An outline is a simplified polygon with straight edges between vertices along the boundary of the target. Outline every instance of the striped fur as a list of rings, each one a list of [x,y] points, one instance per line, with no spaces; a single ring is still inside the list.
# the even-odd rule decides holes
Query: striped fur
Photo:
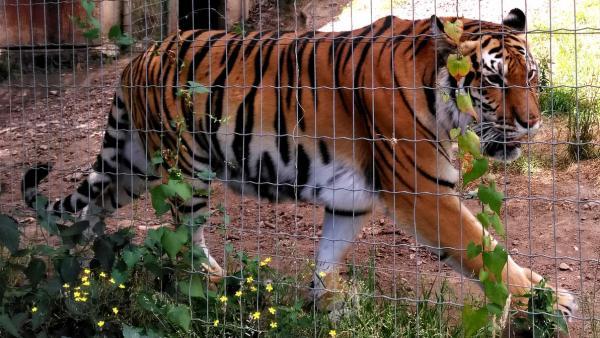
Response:
[[[92,173],[73,194],[47,207],[57,213],[81,211],[88,217],[101,219],[165,178],[168,163],[156,168],[149,164],[149,157],[156,152],[179,151],[179,166],[196,189],[207,189],[211,182],[198,178],[197,173],[212,170],[233,189],[278,201],[288,198],[309,201],[325,206],[324,230],[317,258],[317,271],[335,271],[376,203],[382,203],[398,223],[407,225],[421,243],[426,244],[467,275],[478,272],[482,262],[465,258],[464,249],[470,241],[480,243],[483,228],[456,196],[454,188],[460,178],[452,163],[448,130],[470,124],[472,119],[456,109],[454,90],[447,91],[451,99],[444,99],[444,87],[463,87],[471,93],[480,115],[475,128],[481,133],[484,154],[506,161],[520,156],[519,142],[531,138],[539,126],[536,65],[520,32],[525,29],[523,12],[512,10],[504,25],[463,19],[466,35],[460,46],[453,45],[442,32],[440,19],[409,21],[388,16],[358,30],[336,33],[252,32],[247,35],[220,31],[188,31],[173,35],[134,59],[125,69],[111,110],[103,147]],[[542,278],[510,259],[505,272],[512,292],[521,294]],[[472,60],[474,70],[458,83],[445,70],[446,57],[458,47]],[[24,191],[27,203],[31,205],[37,197],[36,185],[49,168],[41,167],[25,180]],[[202,213],[208,207],[206,197],[196,197],[184,203],[176,202],[178,214]],[[189,105],[179,92],[189,89],[189,80],[210,88],[210,94],[194,94]],[[574,309],[573,297],[562,291],[559,295],[559,308],[569,315]],[[315,296],[322,297],[334,281],[315,277]],[[171,122],[183,118],[187,127],[178,150],[177,131]],[[223,272],[211,256],[207,269],[220,276]],[[193,239],[209,253],[200,229]]]

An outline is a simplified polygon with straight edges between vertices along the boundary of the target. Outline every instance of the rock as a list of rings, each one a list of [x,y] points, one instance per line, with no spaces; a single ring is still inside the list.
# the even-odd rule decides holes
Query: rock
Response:
[[[512,243],[513,246],[518,246],[519,244],[519,240],[513,240]]]
[[[58,95],[58,91],[56,90],[50,90],[49,93],[50,95],[54,95],[54,96]]]
[[[559,268],[559,269],[563,271],[570,270],[571,270],[571,267],[567,264],[563,262],[564,263],[560,263]]]
[[[381,225],[385,224],[385,220],[386,219],[382,218],[380,220],[379,218],[379,222]]]

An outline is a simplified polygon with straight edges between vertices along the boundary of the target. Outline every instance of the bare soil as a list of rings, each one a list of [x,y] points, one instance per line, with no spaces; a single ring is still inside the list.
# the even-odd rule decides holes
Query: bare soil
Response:
[[[524,154],[532,159],[530,169],[526,164],[496,165],[495,172],[507,198],[503,213],[507,232],[505,245],[520,264],[532,267],[555,284],[575,293],[579,299],[581,310],[575,320],[573,333],[585,336],[589,335],[590,318],[598,319],[600,310],[598,296],[598,260],[600,253],[600,189],[599,160],[567,164],[562,161],[565,135],[564,122],[558,119],[545,119],[543,130]],[[75,189],[80,179],[88,172],[99,150],[109,108],[120,71],[128,62],[127,58],[114,62],[49,72],[24,75],[21,79],[0,83],[0,212],[10,214],[18,220],[26,237],[31,241],[54,241],[46,236],[35,223],[34,214],[25,207],[21,199],[19,184],[22,173],[34,163],[53,162],[56,168],[42,190],[52,198],[63,196]],[[226,258],[224,247],[227,242],[250,255],[273,256],[275,268],[306,280],[305,269],[314,258],[319,239],[323,208],[309,203],[272,204],[254,197],[237,195],[217,183],[209,201],[212,210],[223,204],[232,220],[226,226],[215,216],[207,228],[207,240],[214,256],[223,263]],[[376,208],[347,261],[357,266],[368,266],[373,259],[380,292],[390,296],[415,298],[399,291],[418,291],[422,286],[421,281],[449,280],[456,292],[456,302],[461,303],[474,284],[453,271],[436,257],[417,245],[407,231],[387,217],[380,208]],[[169,218],[157,219],[146,196],[139,201],[120,210],[109,223],[109,231],[126,226],[136,226],[142,238],[147,230],[169,222]],[[473,201],[466,201],[472,211],[480,207]]]

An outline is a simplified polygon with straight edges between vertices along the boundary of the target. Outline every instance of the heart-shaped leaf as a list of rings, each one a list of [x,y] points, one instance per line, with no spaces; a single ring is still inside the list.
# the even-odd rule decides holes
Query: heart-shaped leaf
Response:
[[[189,328],[191,320],[191,315],[188,307],[183,305],[179,305],[177,306],[173,306],[168,310],[167,315],[167,319],[172,323],[178,326],[187,331]]]
[[[487,172],[488,166],[488,160],[483,157],[482,158],[476,159],[472,162],[472,166],[471,170],[463,174],[463,186],[465,186],[469,183],[483,176]]]
[[[467,130],[464,134],[458,136],[458,143],[459,149],[466,153],[470,154],[476,159],[481,158],[480,145],[480,140],[477,134],[471,130]]]
[[[471,98],[469,93],[463,90],[461,90],[457,93],[456,100],[457,108],[462,112],[467,114],[471,116],[475,119],[477,120],[478,117],[474,109]]]
[[[181,281],[178,285],[180,291],[184,294],[194,298],[205,298],[204,287],[203,288],[204,280],[197,275],[192,275],[191,278]]]
[[[453,22],[447,21],[444,24],[444,31],[451,40],[457,45],[460,43],[460,40],[463,33],[463,23],[461,20],[457,20]]]
[[[489,185],[480,185],[478,189],[478,196],[479,200],[490,207],[490,209],[499,214],[504,196],[502,192],[496,191],[494,183]]]
[[[469,57],[464,57],[457,54],[449,54],[447,61],[447,65],[448,71],[452,77],[454,77],[457,81],[466,76],[470,71],[472,66],[471,61]]]

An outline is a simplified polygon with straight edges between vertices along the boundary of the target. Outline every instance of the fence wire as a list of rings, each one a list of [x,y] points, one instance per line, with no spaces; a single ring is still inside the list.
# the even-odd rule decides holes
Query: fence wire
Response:
[[[172,312],[162,314],[157,307],[181,304],[190,315],[191,329],[170,332],[195,336],[269,335],[282,336],[437,336],[466,335],[460,314],[464,307],[484,302],[477,274],[468,273],[469,260],[453,258],[466,254],[470,217],[462,217],[451,228],[446,226],[456,215],[487,210],[475,198],[477,185],[461,186],[457,176],[470,169],[458,157],[456,141],[449,147],[447,100],[456,100],[456,83],[440,83],[438,47],[445,48],[426,24],[432,16],[474,19],[472,27],[488,27],[482,21],[500,23],[513,7],[527,14],[525,64],[533,54],[539,86],[511,86],[511,68],[506,66],[496,102],[488,100],[494,80],[470,87],[480,120],[487,105],[504,112],[492,123],[474,122],[482,141],[496,144],[501,153],[519,147],[521,157],[510,162],[492,161],[489,168],[504,196],[501,216],[507,234],[494,234],[516,263],[541,275],[552,285],[574,294],[578,307],[569,326],[571,336],[600,337],[597,295],[600,226],[600,90],[599,79],[600,5],[593,0],[455,1],[298,1],[294,0],[218,1],[92,1],[99,26],[78,26],[75,16],[85,21],[85,1],[32,2],[5,0],[0,3],[0,131],[0,212],[18,221],[22,247],[43,244],[56,248],[64,243],[43,225],[21,198],[21,175],[37,163],[53,162],[54,170],[39,189],[52,200],[70,195],[97,168],[92,166],[108,133],[118,141],[112,161],[129,158],[125,169],[101,163],[117,181],[100,185],[117,191],[102,194],[96,201],[101,206],[122,206],[105,220],[108,234],[131,226],[136,246],[146,242],[148,234],[179,222],[194,230],[197,217],[205,219],[203,240],[189,246],[190,256],[180,260],[192,268],[178,270],[176,263],[156,279],[146,279],[148,288],[157,288],[156,309],[134,304],[135,317],[94,317],[101,334],[104,323],[136,326],[153,316],[157,327],[177,327]],[[176,181],[168,170],[146,171],[145,160],[166,168],[178,162],[193,183],[196,204],[180,201],[172,209],[189,210],[192,220],[155,215],[156,182]],[[127,82],[123,100],[137,103],[136,125],[107,124],[115,91],[121,91],[121,81]],[[167,42],[175,56],[156,48],[156,64],[127,74],[130,80],[121,80],[124,69],[138,54]],[[541,113],[538,133],[510,140],[509,134],[524,128],[497,126],[503,122],[519,124],[515,109],[525,109],[525,129],[533,111]],[[204,244],[226,275],[225,281],[215,287],[202,264]],[[531,308],[514,306],[503,330],[511,335],[520,332],[519,319],[531,313]],[[519,89],[536,90],[540,102],[521,97],[516,106],[510,95]],[[128,145],[135,142],[156,152],[132,156]],[[132,299],[143,293],[145,285],[124,282]],[[500,31],[498,52],[508,49],[515,41]],[[132,42],[123,44],[108,32],[116,25]],[[333,307],[320,309],[322,291],[330,291]],[[473,29],[467,38],[479,41],[481,50],[487,35]],[[89,243],[82,266],[92,261],[97,247]],[[195,278],[202,278],[200,297],[191,290]],[[100,35],[90,40],[83,34],[97,27]],[[448,206],[448,197],[461,200],[456,210]],[[167,71],[174,65],[181,70],[156,76],[156,69]],[[491,123],[502,136],[490,141]],[[177,109],[185,121],[175,121],[170,109]],[[407,20],[387,25],[387,15]],[[194,57],[178,58],[184,48]],[[533,336],[547,333],[535,326]],[[224,30],[211,36],[204,29]],[[91,199],[92,188],[80,194]],[[437,51],[424,57],[420,50]],[[503,55],[497,62],[510,63]]]

